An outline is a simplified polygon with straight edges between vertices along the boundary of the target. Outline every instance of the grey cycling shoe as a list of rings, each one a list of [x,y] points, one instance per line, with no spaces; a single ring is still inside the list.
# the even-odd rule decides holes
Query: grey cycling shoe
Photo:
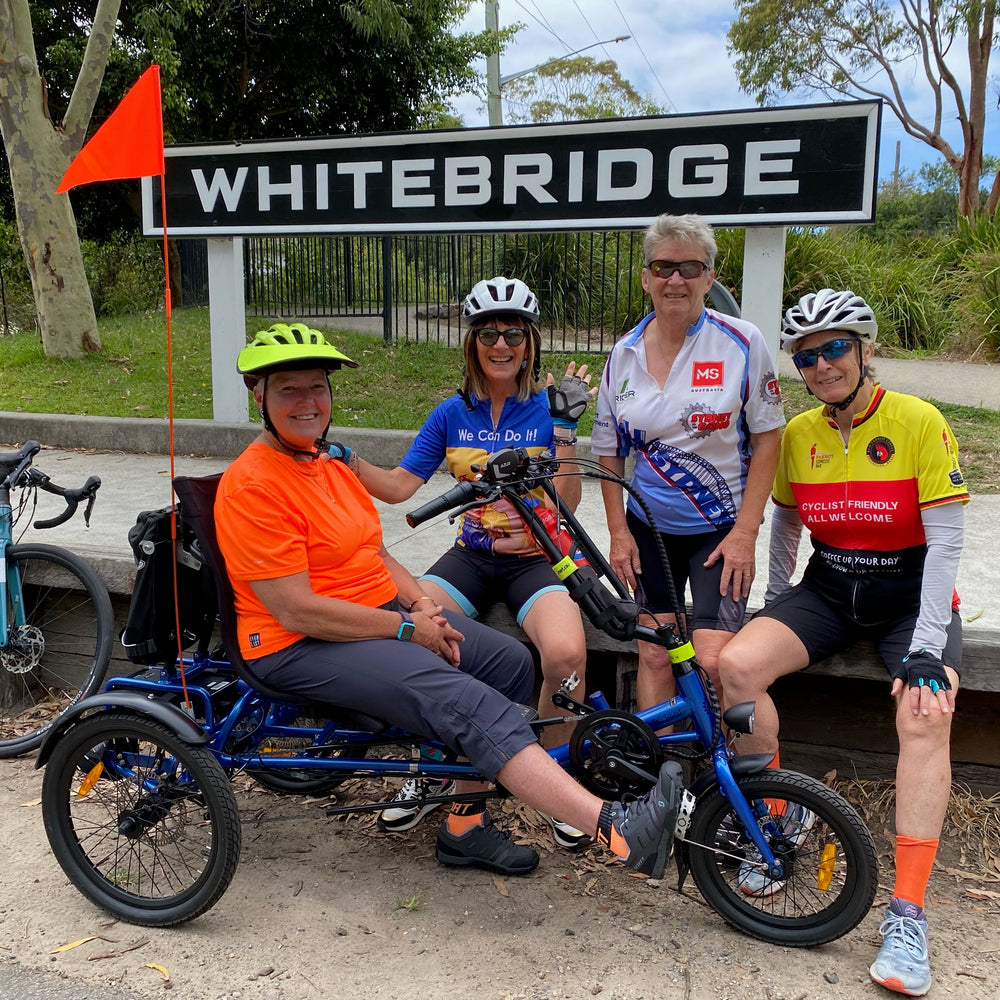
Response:
[[[657,782],[645,795],[627,804],[622,802],[606,803],[602,810],[598,833],[598,841],[608,847],[634,870],[654,878],[662,877],[672,846],[674,828],[683,786],[681,766],[675,761],[667,761],[662,764]]]

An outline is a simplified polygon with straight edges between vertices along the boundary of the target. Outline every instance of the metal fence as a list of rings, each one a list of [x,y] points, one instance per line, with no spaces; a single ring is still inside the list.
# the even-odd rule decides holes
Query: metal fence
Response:
[[[642,234],[638,232],[579,233],[292,237],[252,237],[244,240],[245,300],[249,314],[293,318],[338,319],[347,327],[381,331],[385,339],[432,340],[451,345],[461,341],[459,310],[462,299],[479,279],[501,274],[519,277],[530,285],[541,301],[543,338],[547,350],[606,352],[618,337],[649,311],[649,300],[641,288]],[[207,256],[195,248],[199,241],[183,241],[191,246],[181,257],[186,304],[201,301],[199,289],[207,290]],[[720,285],[711,294],[717,308],[738,315],[736,304]]]

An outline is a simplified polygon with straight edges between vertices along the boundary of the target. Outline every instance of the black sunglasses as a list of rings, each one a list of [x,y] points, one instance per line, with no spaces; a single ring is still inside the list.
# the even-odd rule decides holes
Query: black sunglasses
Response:
[[[708,265],[698,260],[689,260],[678,262],[663,260],[653,260],[646,266],[657,277],[667,279],[678,271],[683,279],[693,279],[699,277],[709,269]]]
[[[793,354],[792,359],[797,369],[807,369],[816,365],[820,356],[830,363],[846,355],[857,341],[853,338],[836,338],[816,348],[803,349]]]
[[[475,334],[481,344],[488,346],[494,346],[502,335],[506,344],[511,347],[517,347],[524,341],[528,334],[526,329],[515,327],[511,327],[501,331],[494,328],[485,327],[476,330]]]

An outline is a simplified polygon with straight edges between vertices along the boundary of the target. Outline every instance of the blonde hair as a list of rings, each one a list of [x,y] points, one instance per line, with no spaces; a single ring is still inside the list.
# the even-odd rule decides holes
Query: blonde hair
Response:
[[[535,374],[536,363],[540,352],[540,331],[536,325],[522,316],[505,317],[503,313],[495,313],[469,327],[463,342],[464,373],[460,392],[463,397],[484,400],[489,398],[488,382],[480,364],[476,348],[477,330],[488,326],[497,319],[509,321],[513,325],[524,326],[529,332],[525,341],[526,347],[522,366],[517,375],[517,400],[521,402],[528,400],[542,388]]]

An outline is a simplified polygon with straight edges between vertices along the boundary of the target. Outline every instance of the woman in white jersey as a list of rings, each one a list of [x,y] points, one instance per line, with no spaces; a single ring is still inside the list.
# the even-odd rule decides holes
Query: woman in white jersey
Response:
[[[669,621],[684,609],[673,606],[655,545],[654,531],[663,534],[680,602],[690,582],[693,608],[691,634],[698,659],[718,684],[718,654],[743,623],[747,598],[755,572],[755,543],[776,468],[783,416],[776,374],[762,334],[753,324],[706,309],[704,299],[713,283],[716,244],[710,228],[698,215],[659,216],[644,235],[642,285],[651,298],[654,310],[614,346],[601,381],[591,447],[607,470],[622,476],[628,454],[636,456],[632,485],[641,492],[656,521],[651,526],[638,504],[614,483],[601,483],[610,536],[610,564],[635,593],[646,623]],[[640,708],[649,707],[673,695],[673,676],[667,650],[640,642],[636,699]]]

